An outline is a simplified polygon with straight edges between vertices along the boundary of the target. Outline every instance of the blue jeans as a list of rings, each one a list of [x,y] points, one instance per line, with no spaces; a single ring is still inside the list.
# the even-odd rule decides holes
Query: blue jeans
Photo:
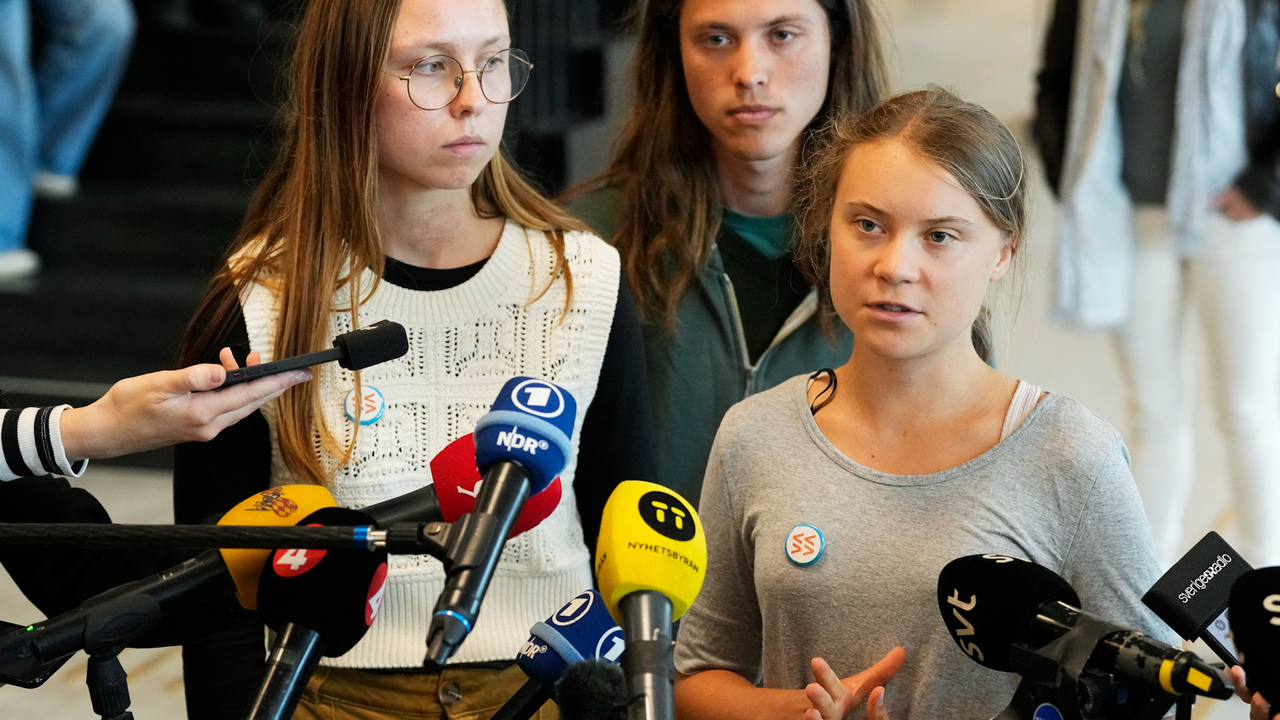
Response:
[[[135,17],[130,0],[0,0],[0,252],[23,247],[32,198],[31,179],[37,169],[66,176],[77,174],[112,99],[127,63],[135,30]],[[38,10],[47,21],[49,37],[38,58],[31,58],[31,9]]]

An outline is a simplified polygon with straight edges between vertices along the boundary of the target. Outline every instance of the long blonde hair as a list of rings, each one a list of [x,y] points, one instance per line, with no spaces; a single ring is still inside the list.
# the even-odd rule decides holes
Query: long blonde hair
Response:
[[[283,115],[283,138],[275,161],[256,190],[248,212],[223,269],[215,277],[179,347],[180,365],[206,360],[213,343],[226,336],[235,317],[241,292],[252,282],[265,283],[279,294],[273,355],[282,358],[323,349],[327,343],[332,312],[346,312],[357,327],[359,306],[377,287],[361,287],[360,277],[366,268],[380,278],[385,260],[378,227],[378,162],[375,101],[401,0],[311,0],[300,23],[288,75],[289,85]],[[486,217],[506,217],[530,229],[544,231],[554,249],[556,261],[551,283],[562,277],[567,285],[566,309],[572,294],[572,278],[565,260],[563,231],[586,229],[535,190],[498,151],[471,186],[470,195],[477,212]],[[347,463],[354,443],[343,447],[325,424],[318,382],[293,387],[277,400],[277,433],[284,462],[297,477],[317,482],[325,480],[320,449]],[[350,293],[347,307],[333,308],[334,293],[345,286]]]

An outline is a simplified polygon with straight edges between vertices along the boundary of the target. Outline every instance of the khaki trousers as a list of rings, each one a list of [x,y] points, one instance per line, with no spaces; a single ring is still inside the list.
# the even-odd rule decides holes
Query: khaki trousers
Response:
[[[302,695],[292,720],[391,720],[403,718],[417,720],[487,720],[517,691],[528,677],[515,665],[505,670],[473,668],[448,669],[438,674],[381,674],[358,670],[321,667],[315,671]],[[548,701],[531,717],[537,720],[559,720],[558,708]]]

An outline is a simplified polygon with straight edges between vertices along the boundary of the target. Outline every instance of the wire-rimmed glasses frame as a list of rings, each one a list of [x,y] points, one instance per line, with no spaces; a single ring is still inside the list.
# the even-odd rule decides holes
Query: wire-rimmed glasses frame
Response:
[[[412,65],[407,75],[389,74],[405,82],[407,92],[412,103],[421,109],[434,110],[446,108],[460,95],[467,74],[475,73],[482,94],[489,103],[505,104],[517,97],[526,85],[533,65],[525,52],[517,48],[506,48],[495,53],[485,60],[480,68],[464,70],[461,62],[449,55],[440,54],[421,58]],[[506,81],[492,79],[486,88],[486,72],[490,78],[500,78]]]

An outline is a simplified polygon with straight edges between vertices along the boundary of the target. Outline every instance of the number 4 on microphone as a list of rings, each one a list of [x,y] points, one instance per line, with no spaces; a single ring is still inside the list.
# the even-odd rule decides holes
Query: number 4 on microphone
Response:
[[[327,551],[318,549],[296,549],[281,549],[276,551],[272,560],[274,572],[281,577],[294,577],[304,574],[316,566],[325,555]]]

